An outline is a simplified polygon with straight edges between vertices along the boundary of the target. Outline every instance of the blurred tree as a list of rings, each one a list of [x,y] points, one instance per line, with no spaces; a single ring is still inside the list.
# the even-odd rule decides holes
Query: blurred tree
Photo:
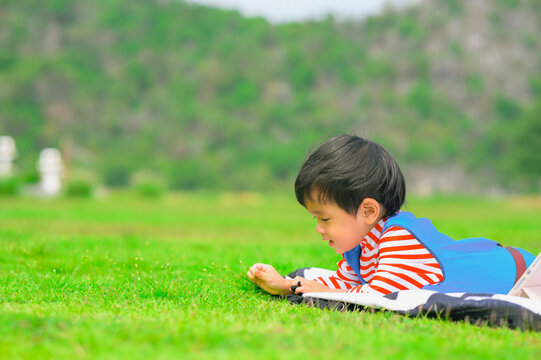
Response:
[[[510,171],[506,177],[522,184],[524,190],[541,192],[541,159],[539,152],[541,141],[541,97],[539,97],[534,105],[523,114],[518,125],[512,133],[508,140],[511,144],[509,151],[505,156],[503,160],[503,171]]]
[[[534,159],[526,160],[535,139],[535,122],[523,113],[540,94],[541,8],[537,0],[500,0],[480,6],[466,0],[433,1],[406,11],[386,10],[383,14],[360,21],[341,21],[330,17],[320,22],[273,25],[260,18],[245,19],[237,12],[204,7],[180,1],[116,0],[55,0],[37,3],[30,0],[6,0],[0,3],[0,133],[15,136],[20,152],[18,163],[23,173],[34,171],[38,151],[45,146],[59,146],[63,138],[73,138],[73,160],[80,166],[96,169],[106,184],[123,187],[138,168],[164,174],[172,188],[215,187],[233,189],[270,188],[292,182],[302,158],[315,141],[338,133],[351,132],[378,139],[407,165],[427,167],[455,164],[479,179],[489,172],[494,183],[500,180],[511,188],[522,189],[535,178],[534,171],[511,171],[512,163],[536,170]]]

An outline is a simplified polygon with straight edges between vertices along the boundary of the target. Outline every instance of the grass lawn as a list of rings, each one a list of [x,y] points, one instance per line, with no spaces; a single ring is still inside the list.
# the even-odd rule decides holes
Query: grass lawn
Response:
[[[0,358],[13,359],[51,358],[58,359],[127,359],[302,358],[434,358],[541,359],[541,333],[483,327],[432,319],[412,319],[388,313],[351,312],[343,313],[290,305],[285,301],[265,294],[246,279],[245,271],[254,262],[272,263],[282,274],[306,265],[333,269],[339,258],[316,234],[314,220],[294,200],[294,195],[218,194],[176,194],[157,201],[141,200],[125,194],[115,194],[103,200],[66,199],[42,200],[23,198],[0,198]],[[454,198],[409,199],[405,209],[430,218],[439,230],[455,238],[482,236],[496,240],[505,245],[519,246],[536,254],[541,250],[541,198],[513,198],[490,200]]]

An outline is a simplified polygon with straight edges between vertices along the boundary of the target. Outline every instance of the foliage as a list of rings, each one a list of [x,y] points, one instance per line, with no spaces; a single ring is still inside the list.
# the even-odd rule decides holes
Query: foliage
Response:
[[[502,170],[511,174],[509,178],[520,182],[524,191],[530,191],[541,190],[541,158],[538,152],[533,150],[540,147],[541,133],[541,97],[538,102],[524,112],[518,124],[508,135],[508,142],[510,145],[504,157],[505,162],[502,163]],[[517,174],[527,175],[521,177]]]
[[[7,177],[0,177],[0,196],[6,196],[14,195],[18,194],[20,187],[20,180],[18,177],[14,176],[11,176]]]
[[[90,170],[86,169],[76,169],[71,171],[67,180],[65,184],[65,194],[70,197],[79,197],[88,198],[94,196],[98,186],[99,182],[97,174]]]
[[[84,179],[75,179],[70,181],[66,185],[66,189],[65,191],[67,196],[78,197],[92,197],[94,192],[94,185],[90,182]]]
[[[167,190],[167,186],[166,181],[162,176],[156,173],[147,171],[140,171],[133,174],[131,180],[131,185],[135,192],[141,196],[147,198],[158,198],[164,195]]]
[[[19,167],[24,173],[35,167],[38,151],[47,146],[60,147],[73,163],[94,167],[108,186],[128,186],[133,172],[146,167],[165,176],[173,188],[270,189],[292,181],[305,152],[314,142],[331,134],[350,132],[381,140],[406,167],[455,166],[480,179],[491,173],[491,182],[522,190],[521,183],[536,181],[540,173],[524,172],[509,174],[506,163],[522,161],[518,158],[493,156],[498,143],[510,141],[530,154],[537,150],[535,143],[508,139],[507,134],[521,127],[522,112],[541,98],[538,83],[541,64],[536,60],[541,50],[541,8],[536,0],[488,2],[485,7],[466,0],[433,1],[405,11],[389,11],[362,21],[343,22],[329,17],[325,21],[274,25],[259,18],[245,19],[236,12],[203,7],[180,1],[145,0],[115,1],[52,0],[46,2],[10,1],[0,3],[0,133],[14,136],[19,150]],[[62,148],[72,142],[74,149]]]

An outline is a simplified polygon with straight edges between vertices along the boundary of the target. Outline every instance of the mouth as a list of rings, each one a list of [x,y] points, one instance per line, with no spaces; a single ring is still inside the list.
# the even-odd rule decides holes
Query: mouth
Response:
[[[333,247],[332,246],[334,245],[334,241],[332,240],[328,240],[329,246]]]

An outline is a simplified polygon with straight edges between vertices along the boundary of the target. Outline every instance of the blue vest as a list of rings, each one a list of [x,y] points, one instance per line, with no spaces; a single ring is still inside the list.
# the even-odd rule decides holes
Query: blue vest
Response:
[[[407,230],[434,256],[440,265],[443,275],[443,281],[435,285],[426,285],[422,289],[446,293],[457,292],[492,293],[508,294],[515,282],[517,270],[514,259],[510,252],[494,241],[483,238],[470,238],[456,241],[437,231],[429,220],[425,218],[417,218],[411,213],[402,211],[388,218],[384,225],[383,232],[393,226],[398,226]],[[363,284],[367,282],[360,275],[360,264],[361,246],[359,245],[353,249],[343,254],[349,265],[355,272]],[[523,256],[527,267],[533,262],[535,256],[521,249],[517,249]]]

